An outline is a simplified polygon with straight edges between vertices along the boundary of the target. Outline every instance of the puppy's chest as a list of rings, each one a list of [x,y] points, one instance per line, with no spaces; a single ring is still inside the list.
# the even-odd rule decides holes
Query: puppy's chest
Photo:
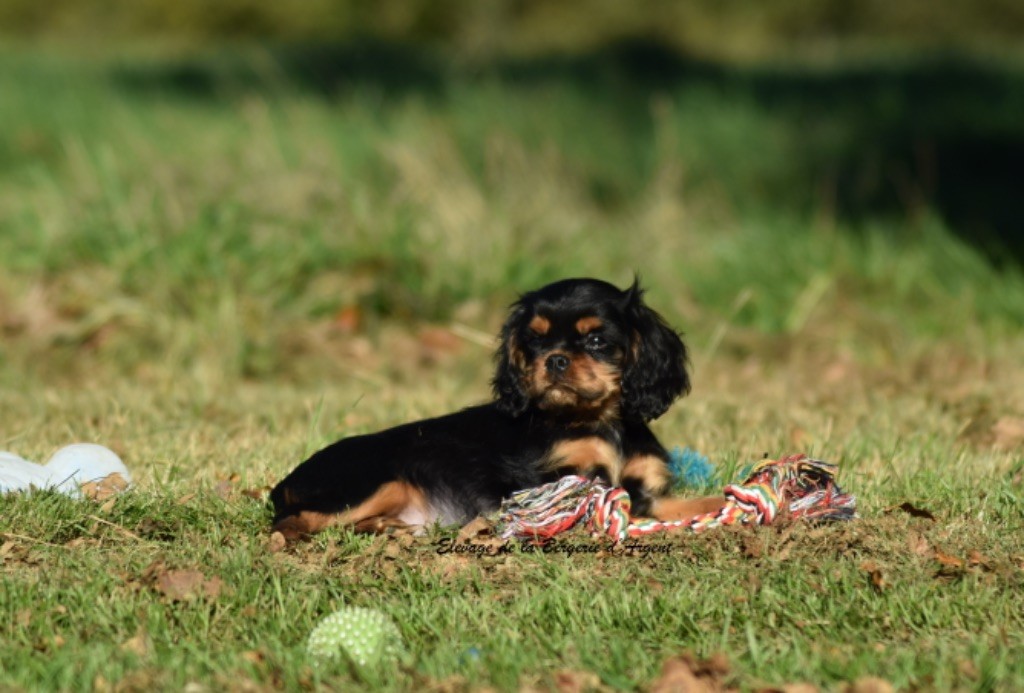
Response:
[[[623,452],[619,440],[606,438],[598,435],[558,440],[552,443],[543,461],[544,471],[560,476],[574,474],[591,478],[602,478],[614,485],[618,484],[624,464]]]

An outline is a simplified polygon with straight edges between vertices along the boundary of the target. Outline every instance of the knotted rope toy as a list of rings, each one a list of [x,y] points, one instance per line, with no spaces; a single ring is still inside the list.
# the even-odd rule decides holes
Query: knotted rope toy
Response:
[[[630,497],[625,490],[579,476],[567,476],[553,483],[517,492],[502,504],[496,526],[500,537],[544,541],[577,526],[585,527],[593,536],[607,536],[617,542],[662,531],[685,529],[698,533],[717,526],[736,524],[771,524],[783,511],[795,518],[846,520],[856,517],[855,496],[843,492],[834,480],[836,465],[799,454],[761,462],[754,466],[744,482],[725,486],[725,504],[719,511],[671,521],[632,518]]]

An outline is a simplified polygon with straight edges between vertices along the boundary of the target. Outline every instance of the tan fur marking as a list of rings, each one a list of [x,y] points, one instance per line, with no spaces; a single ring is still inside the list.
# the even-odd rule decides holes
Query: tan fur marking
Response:
[[[422,492],[403,482],[396,481],[384,484],[373,494],[360,504],[337,515],[335,522],[346,524],[354,524],[371,517],[377,516],[394,518],[401,514],[407,507],[414,503],[423,504]]]
[[[684,519],[706,513],[719,511],[726,503],[724,496],[685,499],[681,498],[664,498],[654,500],[652,508],[652,515],[659,520],[666,521]]]
[[[550,329],[551,323],[549,319],[538,315],[533,318],[528,325],[529,329],[539,335],[546,335]]]
[[[392,518],[379,516],[374,516],[358,522],[353,525],[354,531],[358,533],[369,533],[378,534],[387,533],[391,530],[396,530],[409,529],[410,525],[400,520]]]
[[[599,362],[586,355],[571,356],[567,355],[571,362],[561,379],[575,390],[579,390],[587,399],[599,398],[619,389],[620,372],[613,366]],[[542,355],[530,365],[530,379],[533,392],[538,394],[552,384],[554,379],[548,372],[545,364],[547,359],[556,351]]]
[[[561,380],[555,380],[547,371],[545,361],[552,354],[548,353],[533,361],[527,371],[526,387],[532,398],[539,398],[538,406],[543,410],[558,409],[573,409],[578,412],[581,422],[597,419],[612,420],[618,416],[618,400],[620,392],[620,372],[614,366],[597,361],[586,355],[572,356],[570,365]]]
[[[288,540],[292,541],[315,533],[332,523],[334,516],[329,514],[309,511],[303,511],[298,514],[286,517],[276,523],[273,528],[274,532],[279,532]]]
[[[509,335],[506,345],[509,361],[512,367],[520,371],[524,370],[526,366],[525,357],[516,340],[514,335]]]
[[[404,482],[396,481],[384,484],[373,494],[361,503],[340,513],[324,513],[312,511],[302,511],[297,514],[283,519],[275,525],[275,531],[281,531],[287,539],[294,539],[318,532],[329,526],[336,524],[352,524],[356,531],[380,531],[392,526],[405,525],[398,518],[405,510],[411,507],[425,513],[426,504],[422,491]]]
[[[603,326],[603,322],[600,318],[594,317],[585,317],[578,320],[575,326],[578,333],[584,335]]]
[[[621,465],[621,458],[618,452],[611,444],[604,440],[596,437],[589,437],[563,441],[554,445],[548,456],[547,465],[552,469],[572,469],[579,475],[586,476],[598,468],[602,469],[612,484],[618,484]]]
[[[618,369],[610,365],[598,361],[588,356],[584,355],[573,358],[567,374],[570,379],[578,383],[587,390],[600,390],[606,392],[617,391],[619,386],[620,374]],[[595,383],[598,387],[594,387]]]
[[[670,475],[665,463],[661,458],[650,455],[639,455],[631,458],[624,465],[622,475],[623,480],[628,479],[636,479],[641,483],[642,487],[655,496],[662,495],[669,486]]]

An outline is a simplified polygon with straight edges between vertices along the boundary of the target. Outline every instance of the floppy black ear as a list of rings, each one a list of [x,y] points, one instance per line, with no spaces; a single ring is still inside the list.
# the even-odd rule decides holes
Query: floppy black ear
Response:
[[[688,361],[686,348],[679,335],[667,325],[663,318],[644,304],[642,299],[643,291],[636,280],[627,293],[625,309],[626,318],[633,332],[631,351],[627,356],[622,379],[622,412],[625,417],[645,421],[656,419],[668,409],[675,399],[689,392],[690,382],[686,367]]]
[[[523,383],[525,375],[525,358],[517,341],[517,337],[521,332],[521,327],[526,311],[522,303],[516,303],[500,333],[500,345],[495,355],[496,370],[492,383],[493,391],[499,410],[514,417],[523,413],[530,402]]]

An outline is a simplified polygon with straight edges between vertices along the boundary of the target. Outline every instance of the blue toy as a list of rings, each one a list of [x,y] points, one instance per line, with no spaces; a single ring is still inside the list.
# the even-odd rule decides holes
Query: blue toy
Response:
[[[688,447],[682,448],[676,446],[669,453],[670,458],[669,468],[673,478],[673,488],[679,489],[690,488],[701,488],[711,485],[715,479],[715,468],[706,456]]]

